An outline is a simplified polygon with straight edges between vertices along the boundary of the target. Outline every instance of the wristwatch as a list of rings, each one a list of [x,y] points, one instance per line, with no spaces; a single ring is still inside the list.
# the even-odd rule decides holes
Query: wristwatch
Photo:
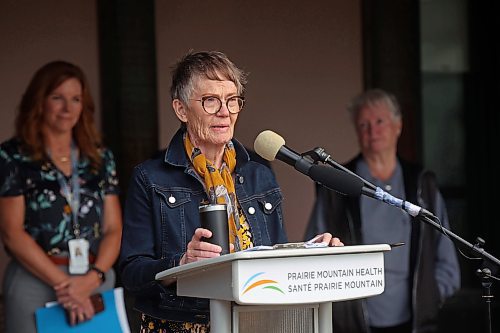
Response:
[[[95,271],[98,275],[99,279],[101,280],[101,284],[105,283],[106,279],[106,276],[104,272],[100,269],[94,265],[90,265],[89,270],[89,271],[91,270]]]

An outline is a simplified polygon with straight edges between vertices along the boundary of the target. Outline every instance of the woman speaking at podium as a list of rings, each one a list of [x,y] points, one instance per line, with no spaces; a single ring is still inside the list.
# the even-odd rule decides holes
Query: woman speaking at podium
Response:
[[[221,247],[202,241],[202,237],[211,238],[211,232],[200,227],[199,206],[205,203],[222,203],[227,205],[229,235],[232,251],[237,251],[259,245],[271,245],[287,241],[282,222],[282,194],[272,172],[268,167],[251,160],[245,148],[233,137],[236,121],[245,104],[244,91],[246,74],[234,65],[222,52],[206,52],[188,53],[178,62],[173,71],[171,94],[173,111],[182,124],[173,137],[163,156],[146,161],[135,168],[127,197],[120,263],[121,276],[124,286],[136,295],[136,309],[142,313],[141,332],[209,332],[209,300],[177,296],[175,285],[165,286],[154,279],[157,273],[176,266],[221,255]],[[340,241],[327,233],[319,241],[340,246]]]

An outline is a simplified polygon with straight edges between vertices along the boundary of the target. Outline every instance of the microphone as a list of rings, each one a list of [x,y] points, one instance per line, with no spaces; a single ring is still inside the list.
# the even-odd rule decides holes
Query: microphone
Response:
[[[363,182],[359,179],[329,166],[323,165],[314,165],[310,168],[310,172],[309,176],[315,181],[330,189],[345,195],[352,196],[361,196],[363,187]]]
[[[422,216],[428,217],[434,219],[436,218],[432,213],[425,209],[412,203],[395,197],[375,186],[361,177],[332,160],[329,154],[322,148],[317,148],[313,151],[316,155],[309,159],[297,153],[285,145],[285,140],[281,136],[274,132],[269,130],[265,130],[258,135],[254,143],[254,149],[258,155],[269,161],[278,159],[292,166],[300,172],[308,176],[313,180],[334,191],[350,196],[359,196],[362,194],[385,203],[399,208],[403,210],[413,217]],[[326,162],[334,166],[312,164],[316,161]]]
[[[266,129],[257,136],[254,142],[254,151],[263,158],[269,161],[275,160],[276,158],[292,166],[297,170],[305,175],[309,175],[309,170],[312,166],[312,162],[306,159],[291,149],[285,146],[285,140],[281,136],[274,132]]]
[[[308,159],[302,156],[286,146],[284,138],[270,130],[265,130],[258,135],[254,142],[254,149],[258,155],[269,161],[278,159],[292,166],[300,172],[308,176],[313,180],[322,184],[332,190],[350,196],[359,196],[364,183],[355,177],[325,165],[315,165]]]

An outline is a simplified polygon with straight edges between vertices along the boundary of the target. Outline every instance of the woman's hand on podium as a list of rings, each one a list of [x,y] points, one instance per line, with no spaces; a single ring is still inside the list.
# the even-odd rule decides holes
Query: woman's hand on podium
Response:
[[[307,243],[322,243],[328,246],[344,246],[344,245],[340,240],[339,238],[335,237],[330,233],[326,232],[327,233],[320,234],[307,241]]]

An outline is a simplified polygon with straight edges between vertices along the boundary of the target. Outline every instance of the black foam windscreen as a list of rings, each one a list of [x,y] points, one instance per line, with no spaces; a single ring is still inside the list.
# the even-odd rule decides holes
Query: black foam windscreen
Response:
[[[360,196],[364,184],[362,180],[356,177],[345,172],[326,165],[313,165],[309,171],[309,176],[315,181],[330,189],[345,195],[352,196]]]

